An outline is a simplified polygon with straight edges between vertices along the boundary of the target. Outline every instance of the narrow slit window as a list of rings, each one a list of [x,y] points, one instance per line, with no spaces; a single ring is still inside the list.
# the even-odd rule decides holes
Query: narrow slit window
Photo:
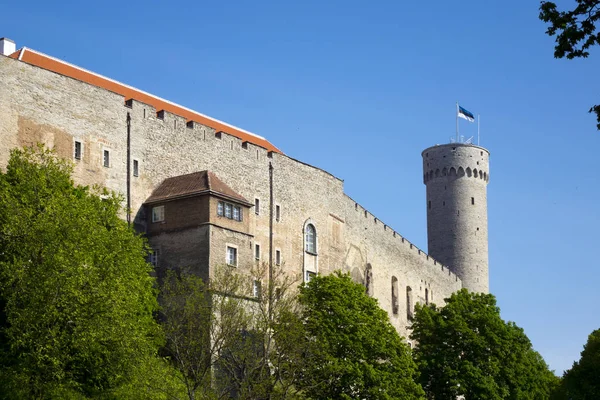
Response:
[[[275,218],[278,223],[280,220],[280,206],[278,205],[276,205],[275,212]]]
[[[410,286],[406,286],[406,296],[407,314],[407,318],[409,321],[413,319],[413,305],[412,290]]]
[[[275,261],[276,265],[281,265],[281,252],[280,250],[276,250],[276,254]]]
[[[475,203],[475,201],[474,197],[471,197],[471,204],[474,205]]]
[[[74,148],[74,158],[77,160],[81,160],[82,156],[82,143],[79,141],[75,141]]]
[[[138,177],[139,175],[139,161],[137,160],[133,160],[133,175],[134,177]]]
[[[255,244],[255,258],[256,260],[260,260],[260,252],[261,254],[260,244]]]
[[[255,213],[256,215],[260,215],[260,201],[257,197],[255,200]]]
[[[104,150],[103,153],[103,166],[108,168],[109,166],[110,168],[110,153],[108,150]]]

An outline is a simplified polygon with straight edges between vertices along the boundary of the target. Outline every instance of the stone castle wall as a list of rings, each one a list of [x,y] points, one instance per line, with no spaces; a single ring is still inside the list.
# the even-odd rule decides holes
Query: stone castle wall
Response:
[[[0,165],[6,165],[11,148],[40,142],[55,147],[60,156],[72,159],[74,140],[82,141],[84,148],[82,160],[75,162],[74,178],[78,183],[102,185],[125,194],[127,187],[127,113],[131,115],[131,158],[139,161],[139,177],[131,177],[131,203],[136,225],[145,228],[146,218],[142,205],[156,187],[166,178],[202,170],[209,170],[253,204],[256,198],[261,203],[258,216],[251,207],[248,217],[250,237],[209,227],[199,228],[197,232],[183,232],[156,240],[169,243],[169,248],[181,248],[182,254],[179,258],[193,260],[189,241],[199,240],[210,243],[209,254],[201,254],[202,259],[209,259],[211,265],[225,263],[225,244],[237,240],[246,252],[239,257],[245,263],[254,263],[253,244],[260,243],[262,251],[261,260],[268,260],[269,230],[269,164],[273,166],[273,185],[274,203],[280,207],[280,220],[273,223],[273,248],[280,250],[284,268],[291,273],[305,275],[306,270],[326,274],[338,269],[350,272],[356,280],[365,280],[367,265],[371,265],[373,294],[390,316],[393,324],[404,335],[408,324],[407,287],[411,289],[412,303],[425,300],[426,289],[429,302],[443,303],[443,299],[463,286],[460,279],[347,196],[343,190],[343,181],[324,171],[281,154],[275,153],[197,123],[190,123],[177,115],[162,113],[146,104],[128,100],[116,94],[0,55]],[[304,228],[309,221],[316,227],[318,248],[315,256],[304,251]],[[395,277],[398,283],[396,313],[392,303],[392,281]],[[110,168],[102,167],[103,150],[110,151]]]

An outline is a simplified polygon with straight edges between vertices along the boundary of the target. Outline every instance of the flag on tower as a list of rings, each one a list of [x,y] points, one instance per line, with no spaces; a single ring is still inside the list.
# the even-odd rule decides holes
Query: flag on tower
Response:
[[[460,117],[469,121],[470,122],[474,122],[475,120],[474,116],[471,112],[460,106],[459,105],[458,113],[458,117]]]

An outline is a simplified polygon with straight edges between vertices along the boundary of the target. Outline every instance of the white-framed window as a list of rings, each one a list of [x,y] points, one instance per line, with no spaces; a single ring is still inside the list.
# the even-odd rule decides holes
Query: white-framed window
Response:
[[[256,198],[255,199],[255,213],[256,215],[260,215],[260,199]]]
[[[160,222],[164,221],[164,216],[165,218],[164,211],[164,205],[160,205],[162,206],[156,206],[152,208],[152,221],[153,223]]]
[[[281,252],[280,250],[276,250],[275,257],[275,261],[276,265],[281,265]]]
[[[256,298],[260,298],[261,294],[261,281],[259,280],[254,280],[253,283],[253,297]]]
[[[160,252],[160,250],[158,249],[152,249],[152,251],[150,255],[150,262],[154,267],[158,267]]]
[[[226,261],[227,265],[233,266],[237,266],[237,248],[231,246],[227,246],[226,249]]]
[[[243,211],[241,207],[233,204],[222,201],[219,201],[217,207],[217,215],[221,216],[238,221],[243,221]]]
[[[314,225],[310,224],[310,223],[306,225],[305,232],[305,250],[310,253],[315,254],[317,253],[316,238],[316,230],[314,226]]]
[[[110,151],[105,149],[104,151],[103,149],[103,166],[108,168],[109,166],[110,168]]]
[[[83,151],[83,145],[81,141],[74,141],[74,159],[76,160],[80,160],[82,159]]]
[[[134,177],[138,177],[139,175],[139,162],[137,159],[133,159],[132,166],[132,173]]]
[[[261,251],[260,244],[255,244],[255,258],[256,260],[260,260]]]
[[[315,272],[311,271],[306,271],[306,274],[305,279],[306,283],[310,282],[317,274]]]

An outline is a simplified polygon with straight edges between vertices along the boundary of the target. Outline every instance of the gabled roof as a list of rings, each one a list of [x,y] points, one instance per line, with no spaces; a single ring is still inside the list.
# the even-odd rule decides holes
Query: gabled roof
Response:
[[[201,171],[194,173],[168,178],[163,181],[153,192],[150,197],[146,200],[145,204],[153,203],[187,197],[206,194],[210,194],[225,198],[249,206],[253,205],[242,196],[233,190],[216,176],[213,172],[207,171]]]
[[[163,110],[184,117],[188,121],[194,121],[212,128],[219,132],[223,132],[271,151],[283,153],[263,137],[242,129],[202,114],[177,104],[103,76],[66,62],[31,49],[24,47],[8,56],[14,59],[72,78],[113,92],[121,95],[127,100],[132,99],[153,106],[157,112]]]

